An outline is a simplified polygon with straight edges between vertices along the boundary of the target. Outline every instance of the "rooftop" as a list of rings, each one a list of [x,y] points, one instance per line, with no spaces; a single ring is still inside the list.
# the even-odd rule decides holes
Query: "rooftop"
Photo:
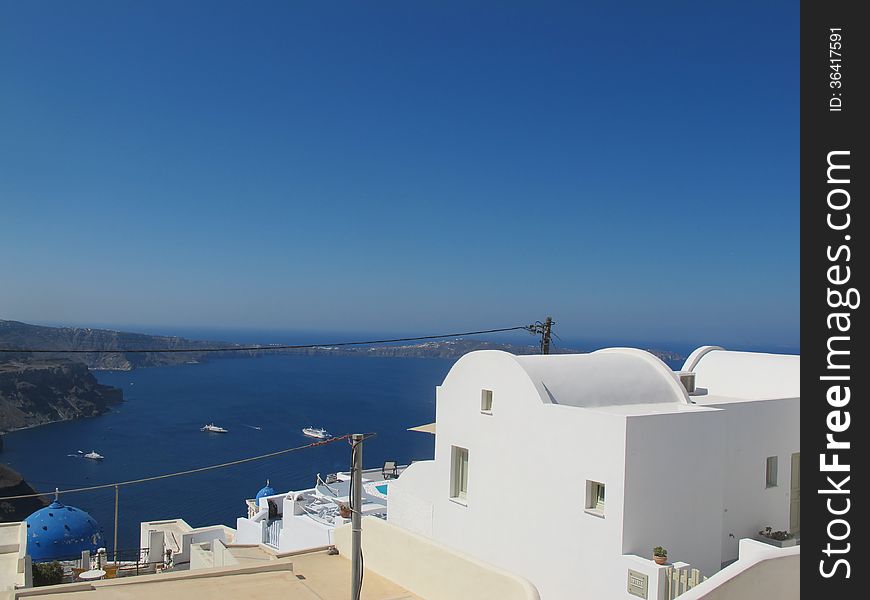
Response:
[[[730,351],[714,346],[706,346],[697,349],[689,356],[682,370],[696,372],[696,386],[709,390],[710,394],[745,400],[761,400],[777,398],[800,398],[800,355],[793,355]],[[712,403],[712,399],[708,399],[705,403]]]
[[[584,354],[542,355],[517,356],[496,350],[477,351],[466,355],[453,366],[444,383],[448,386],[452,378],[491,379],[496,372],[505,381],[524,387],[530,384],[543,404],[567,406],[627,416],[711,410],[712,406],[739,402],[800,398],[799,371],[801,358],[797,355],[786,355],[729,351],[713,346],[705,346],[694,351],[687,360],[682,370],[695,372],[697,393],[689,395],[680,381],[679,374],[651,353],[633,348],[610,348]]]
[[[56,597],[65,600],[97,600],[104,598],[147,600],[181,600],[191,598],[232,598],[236,600],[271,598],[286,598],[304,600],[344,600],[350,596],[351,563],[342,555],[330,555],[325,551],[314,551],[268,562],[264,564],[150,575],[89,583],[79,583],[23,590],[9,598],[41,598]],[[405,589],[370,571],[365,569],[362,598],[372,600],[407,600],[420,598]]]

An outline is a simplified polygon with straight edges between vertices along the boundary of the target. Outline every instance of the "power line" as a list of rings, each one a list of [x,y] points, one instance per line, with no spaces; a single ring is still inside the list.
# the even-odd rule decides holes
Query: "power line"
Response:
[[[171,473],[136,479],[124,481],[50,492],[0,497],[0,501],[47,496],[98,490],[153,481],[198,473],[264,459],[300,450],[328,444],[350,438],[350,433],[341,436],[329,438],[301,446],[281,450],[257,456],[240,459],[228,462]]]
[[[122,354],[131,353],[199,353],[222,352],[266,351],[323,348],[381,344],[398,342],[417,341],[460,337],[523,330],[535,333],[533,324],[503,328],[436,335],[360,341],[351,341],[313,344],[237,346],[212,348],[173,348],[139,349],[32,349],[0,348],[0,353],[41,353],[64,354],[85,354],[108,353]]]

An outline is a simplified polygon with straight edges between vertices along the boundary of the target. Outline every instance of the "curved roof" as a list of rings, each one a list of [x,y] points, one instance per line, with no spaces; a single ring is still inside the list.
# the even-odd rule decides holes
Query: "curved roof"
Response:
[[[77,508],[64,505],[56,500],[52,504],[33,513],[25,519],[27,526],[27,553],[36,561],[73,558],[80,555],[83,550],[94,552],[103,544],[102,532],[97,523],[88,513]]]
[[[707,390],[709,394],[749,399],[800,398],[800,355],[793,355],[730,351],[714,346],[707,346],[698,349],[687,359],[683,370],[690,370],[696,372],[696,386]]]
[[[515,356],[515,360],[527,375],[545,403],[586,407],[618,406],[625,405],[672,403],[689,404],[688,395],[671,369],[660,360],[648,352],[631,348],[612,348],[585,354]]]

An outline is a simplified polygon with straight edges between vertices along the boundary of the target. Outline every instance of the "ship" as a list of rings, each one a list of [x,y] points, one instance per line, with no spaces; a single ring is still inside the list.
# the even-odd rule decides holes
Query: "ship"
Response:
[[[301,429],[305,436],[321,439],[332,437],[324,428],[317,428],[312,426]]]
[[[219,426],[215,425],[213,422],[202,427],[201,430],[202,431],[213,433],[227,433],[228,430]]]

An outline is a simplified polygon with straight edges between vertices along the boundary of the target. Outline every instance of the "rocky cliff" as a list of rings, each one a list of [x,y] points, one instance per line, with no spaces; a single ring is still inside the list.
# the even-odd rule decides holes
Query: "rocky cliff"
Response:
[[[58,421],[99,415],[106,411],[111,404],[122,402],[122,390],[98,383],[85,364],[68,360],[55,359],[27,361],[15,360],[0,363],[0,431],[6,431]]]
[[[14,522],[22,520],[37,510],[47,505],[48,501],[43,497],[35,497],[33,498],[18,498],[11,500],[0,500],[0,522]],[[27,495],[37,492],[25,481],[19,473],[4,465],[0,465],[0,497]]]
[[[175,336],[159,336],[117,331],[104,329],[42,326],[0,319],[0,349],[51,348],[49,349],[85,351],[93,349],[112,350],[108,352],[78,353],[74,355],[60,353],[54,354],[0,353],[0,362],[5,358],[68,358],[72,355],[92,369],[115,370],[130,370],[143,367],[162,366],[204,361],[206,354],[194,352],[198,349],[212,347],[232,347],[238,344],[192,340]],[[173,353],[133,353],[124,351],[158,349],[194,350],[193,352]],[[249,356],[254,353],[241,351],[221,353],[220,357],[237,356]]]

